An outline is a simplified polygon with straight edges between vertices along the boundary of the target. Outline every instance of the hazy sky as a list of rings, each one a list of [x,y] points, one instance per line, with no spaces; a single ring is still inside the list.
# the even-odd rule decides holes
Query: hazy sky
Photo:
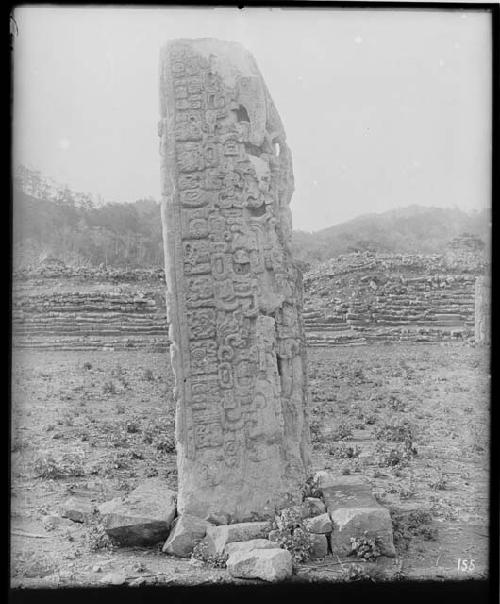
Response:
[[[282,118],[293,155],[295,190],[292,205],[294,229],[315,230],[370,212],[379,212],[412,204],[473,209],[490,206],[491,116],[491,59],[490,16],[488,12],[330,9],[220,9],[23,7],[14,12],[19,31],[14,45],[14,161],[24,163],[76,190],[100,194],[108,201],[132,201],[144,196],[160,197],[158,138],[158,49],[165,40],[180,37],[212,37],[239,41],[253,53]]]

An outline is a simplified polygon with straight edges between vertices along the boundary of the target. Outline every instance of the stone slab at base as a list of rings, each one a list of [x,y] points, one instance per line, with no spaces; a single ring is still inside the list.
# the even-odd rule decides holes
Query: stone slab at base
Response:
[[[352,550],[350,538],[361,538],[376,539],[382,555],[395,558],[396,553],[394,548],[391,516],[388,510],[380,506],[374,508],[340,508],[332,512],[331,516],[334,529],[330,536],[330,543],[333,552],[343,556],[349,555]]]
[[[211,525],[206,521],[197,517],[185,514],[176,518],[172,529],[162,549],[163,552],[180,557],[189,557],[191,554],[195,545],[201,541],[205,537],[207,530]]]
[[[318,487],[322,492],[325,505],[328,512],[330,513],[338,508],[351,507],[375,507],[379,505],[373,495],[370,484],[361,477],[353,476],[344,476],[338,477],[326,472],[319,472],[314,476],[318,481]]]
[[[292,556],[287,550],[277,549],[259,549],[248,552],[237,552],[232,554],[228,559],[226,563],[227,568],[231,576],[239,578],[256,578],[271,582],[282,581],[292,575]]]
[[[310,518],[304,520],[304,525],[309,532],[315,534],[326,534],[332,532],[332,523],[328,512],[320,515]]]
[[[224,552],[228,555],[238,552],[239,553],[252,551],[256,549],[276,549],[277,545],[267,539],[254,539],[249,541],[235,542],[231,542],[226,544]]]
[[[311,552],[311,559],[315,559],[322,558],[326,557],[328,553],[328,536],[321,534],[311,534],[312,547]]]
[[[209,555],[218,555],[223,554],[227,543],[234,542],[249,541],[255,539],[267,538],[268,534],[271,529],[271,522],[259,522],[249,523],[251,522],[227,525],[212,526],[207,529],[207,533],[205,538],[208,548]]]
[[[165,540],[168,536],[176,511],[176,493],[166,488],[164,482],[155,478],[145,481],[127,496],[111,500],[100,505],[98,509],[102,516],[103,525],[108,535],[122,545],[150,545]]]
[[[365,536],[371,539],[377,539],[382,555],[394,557],[396,553],[393,542],[392,522],[389,510],[380,505],[374,497],[369,483],[361,477],[353,476],[336,476],[325,471],[316,473],[315,479],[322,493],[327,511],[332,521],[332,532],[330,536],[331,551],[343,556],[351,553],[351,538],[361,538]]]

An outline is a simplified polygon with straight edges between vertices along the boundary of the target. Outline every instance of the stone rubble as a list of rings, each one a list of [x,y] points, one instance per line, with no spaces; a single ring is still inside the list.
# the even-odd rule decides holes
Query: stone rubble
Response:
[[[282,581],[288,578],[292,575],[292,557],[289,551],[277,548],[275,549],[258,549],[247,552],[236,552],[230,555],[226,563],[227,569],[231,576],[238,578],[257,579],[261,579],[270,582]]]
[[[247,541],[240,541],[230,542],[225,545],[224,552],[225,554],[230,555],[237,552],[249,552],[256,549],[276,549],[276,543],[273,543],[267,539],[254,539]]]
[[[250,541],[250,540],[267,538],[271,528],[271,522],[249,522],[247,523],[240,523],[228,525],[212,526],[208,526],[205,540],[208,550],[209,555],[223,555],[227,544],[234,542]]]
[[[162,549],[164,553],[180,557],[189,557],[192,553],[194,546],[204,538],[210,525],[210,523],[202,519],[186,514],[176,517],[170,533]]]
[[[86,499],[75,497],[71,497],[65,501],[61,507],[61,516],[71,520],[74,522],[83,523],[89,520],[96,508],[92,503]]]
[[[366,538],[371,539],[376,539],[382,554],[388,557],[395,557],[395,551],[393,540],[392,522],[389,510],[381,506],[375,499],[368,483],[360,477],[352,476],[346,476],[336,477],[325,471],[316,473],[315,478],[323,494],[323,498],[332,523],[332,531],[330,535],[330,545],[333,552],[345,556],[351,552],[351,538],[356,539]]]
[[[319,534],[326,534],[332,532],[332,523],[328,512],[320,515],[310,518],[304,520],[304,525],[310,533]]]
[[[310,552],[311,559],[320,559],[326,557],[328,554],[328,539],[327,535],[319,534],[311,534],[311,543],[312,541],[311,554]]]
[[[115,541],[123,545],[149,545],[164,541],[168,536],[176,511],[176,493],[167,489],[162,480],[155,478],[151,478],[142,483],[126,497],[118,497],[102,504],[97,508],[102,517],[103,525],[108,535]]]

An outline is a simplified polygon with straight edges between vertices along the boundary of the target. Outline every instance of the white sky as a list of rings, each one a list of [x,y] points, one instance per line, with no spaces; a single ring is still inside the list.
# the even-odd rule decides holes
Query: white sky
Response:
[[[295,193],[291,204],[295,229],[316,230],[371,212],[379,212],[412,204],[477,209],[490,206],[491,154],[491,28],[489,12],[331,9],[220,9],[24,7],[14,11],[19,30],[14,49],[14,163],[21,162],[79,191],[101,194],[108,201],[133,201],[144,196],[160,197],[158,138],[158,58],[160,45],[168,39],[180,37],[212,37],[239,41],[253,53],[284,123],[294,162]]]

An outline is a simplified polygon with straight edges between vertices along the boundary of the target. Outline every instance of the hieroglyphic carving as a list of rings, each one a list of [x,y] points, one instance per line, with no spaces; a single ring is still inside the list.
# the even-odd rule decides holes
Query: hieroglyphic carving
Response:
[[[229,513],[234,520],[243,520],[255,513],[267,513],[286,496],[300,497],[299,486],[306,475],[309,462],[309,438],[307,418],[304,333],[301,318],[301,279],[291,261],[291,229],[289,205],[293,188],[290,153],[286,143],[283,126],[253,58],[238,44],[207,39],[171,41],[162,51],[160,92],[162,118],[159,126],[162,160],[162,216],[165,244],[172,361],[176,379],[179,487],[178,510],[204,516],[214,513]]]

